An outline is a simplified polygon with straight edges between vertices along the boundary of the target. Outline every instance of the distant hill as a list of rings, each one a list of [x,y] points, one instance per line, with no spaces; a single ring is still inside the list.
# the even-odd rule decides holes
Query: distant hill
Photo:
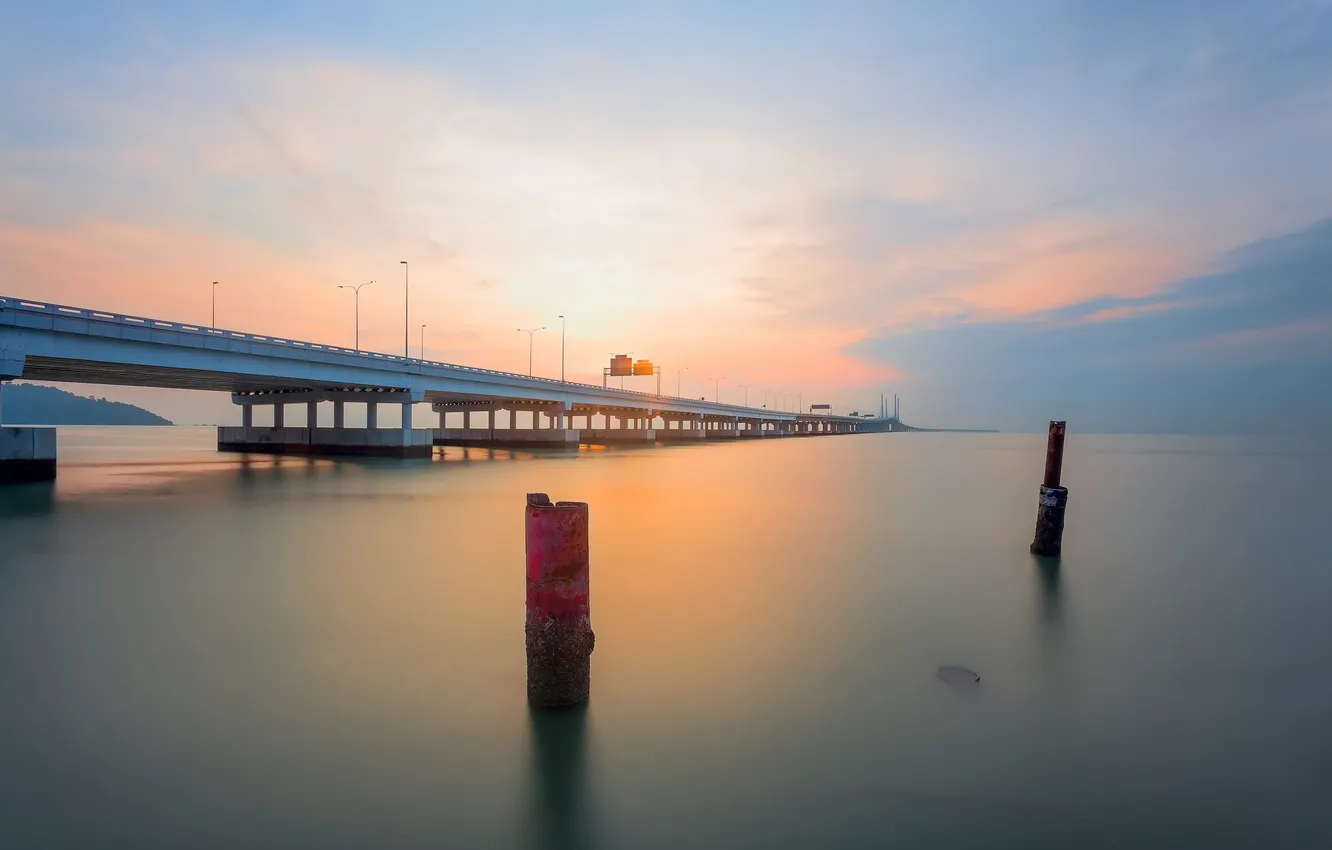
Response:
[[[5,425],[173,425],[171,421],[134,405],[78,395],[57,388],[29,384],[7,383],[3,390],[3,416]]]

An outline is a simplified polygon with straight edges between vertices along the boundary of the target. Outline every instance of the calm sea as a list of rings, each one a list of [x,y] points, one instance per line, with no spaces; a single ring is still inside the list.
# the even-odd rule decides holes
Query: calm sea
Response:
[[[314,462],[217,455],[211,429],[62,429],[58,484],[0,491],[0,847],[7,848],[638,848],[1332,848],[1332,442],[1223,438],[1081,436],[1072,423],[1063,478],[1071,490],[1063,564],[1045,569],[1028,554],[1044,451],[1044,435],[878,435],[551,454],[449,448],[430,462]],[[529,490],[592,505],[593,698],[585,712],[534,715],[524,701],[522,506]],[[978,685],[940,680],[938,667],[961,664],[982,674]]]

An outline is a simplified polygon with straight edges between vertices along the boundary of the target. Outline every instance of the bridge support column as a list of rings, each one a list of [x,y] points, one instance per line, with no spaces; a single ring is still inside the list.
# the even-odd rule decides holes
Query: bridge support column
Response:
[[[56,428],[0,427],[0,485],[29,483],[55,480],[57,472]]]
[[[366,425],[367,429],[373,430],[378,428],[378,403],[373,401],[367,402],[366,421]]]
[[[462,414],[461,427],[448,427],[443,417],[452,410],[446,405],[436,404],[435,409],[441,412],[441,427],[435,432],[435,445],[525,448],[577,448],[579,432],[566,429],[569,419],[568,406],[564,403],[518,402],[509,407],[500,402],[484,402],[485,407],[458,411]],[[496,410],[508,410],[507,428],[500,428]],[[477,413],[484,413],[485,418],[479,428],[471,416]],[[531,416],[530,424],[521,422],[519,416]]]
[[[270,454],[294,454],[310,456],[343,456],[430,457],[434,431],[411,429],[410,407],[421,398],[420,392],[394,391],[378,394],[382,400],[367,402],[367,428],[345,428],[345,401],[363,403],[368,392],[340,389],[293,391],[283,394],[233,393],[232,402],[243,406],[242,427],[223,426],[218,428],[218,450]],[[378,430],[376,404],[400,401],[404,407],[404,428]],[[285,427],[285,403],[306,404],[307,420],[305,427]],[[272,427],[253,427],[253,405],[274,405],[274,423]],[[334,428],[319,428],[318,403],[330,400],[334,402]]]
[[[55,428],[11,427],[0,427],[0,485],[30,483],[55,480],[57,474],[56,453],[57,440]],[[12,358],[0,360],[0,385],[0,417],[3,416],[3,394],[9,378],[20,375],[24,364],[21,358]]]

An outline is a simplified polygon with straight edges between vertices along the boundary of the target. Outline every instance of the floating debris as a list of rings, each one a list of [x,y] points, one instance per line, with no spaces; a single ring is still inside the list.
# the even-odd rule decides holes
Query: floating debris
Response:
[[[971,684],[980,682],[980,674],[967,668],[949,665],[939,667],[936,674],[939,679],[950,684]]]

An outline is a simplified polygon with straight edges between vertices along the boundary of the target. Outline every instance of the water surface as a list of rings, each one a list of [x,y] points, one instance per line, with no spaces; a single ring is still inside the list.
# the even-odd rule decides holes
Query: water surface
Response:
[[[59,482],[0,492],[0,848],[846,847],[1312,848],[1332,846],[1332,545],[1332,449],[1327,442],[1226,438],[1068,436],[1064,478],[1071,491],[1063,561],[1056,569],[1028,555],[1044,452],[1043,435],[875,435],[553,454],[451,448],[425,462],[330,462],[217,455],[210,429],[61,429]],[[592,503],[593,700],[585,712],[531,714],[524,697],[522,505],[529,490]],[[978,671],[980,683],[937,673],[945,665]]]

